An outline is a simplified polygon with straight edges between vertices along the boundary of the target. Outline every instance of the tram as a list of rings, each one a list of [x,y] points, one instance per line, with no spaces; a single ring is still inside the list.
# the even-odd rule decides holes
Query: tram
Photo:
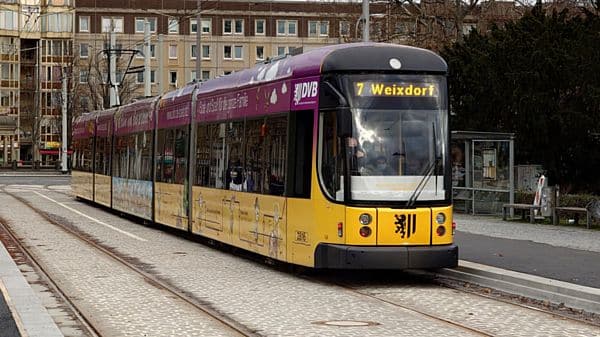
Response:
[[[178,90],[109,110],[93,112],[74,119],[72,189],[76,196],[158,224],[179,229],[287,263],[316,268],[341,269],[391,269],[456,267],[458,260],[458,247],[454,244],[449,153],[447,66],[442,58],[430,51],[407,46],[373,43],[354,43],[329,46],[265,62],[252,68],[201,83],[192,83]]]

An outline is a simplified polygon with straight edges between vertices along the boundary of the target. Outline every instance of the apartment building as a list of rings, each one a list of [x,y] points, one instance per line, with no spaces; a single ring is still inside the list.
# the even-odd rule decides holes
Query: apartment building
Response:
[[[61,83],[63,76],[63,68],[70,66],[73,60],[72,51],[74,12],[73,0],[0,0],[0,166],[12,165],[13,162],[28,161],[41,161],[50,162],[57,159],[60,145]]]

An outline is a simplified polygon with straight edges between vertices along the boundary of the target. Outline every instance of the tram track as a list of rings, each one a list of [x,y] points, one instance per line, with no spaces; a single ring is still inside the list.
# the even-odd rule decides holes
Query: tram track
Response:
[[[440,315],[435,315],[415,307],[401,304],[391,300],[387,300],[360,290],[352,285],[339,282],[337,281],[331,284],[342,288],[354,294],[374,300],[403,309],[430,319],[434,320],[451,327],[460,329],[466,332],[481,336],[494,337],[497,335],[467,325],[456,321],[445,318]]]
[[[96,240],[72,225],[63,223],[32,204],[27,200],[18,195],[6,190],[3,185],[0,190],[16,200],[51,224],[78,240],[100,252],[143,278],[146,283],[169,294],[194,308],[202,314],[218,322],[225,328],[240,336],[253,337],[258,337],[262,335],[240,324],[190,295],[183,290],[177,288],[133,263],[130,258],[124,256],[103,245]],[[91,336],[98,337],[104,336],[94,322],[82,312],[64,290],[52,280],[51,275],[45,270],[32,251],[25,245],[21,241],[11,227],[9,222],[0,219],[0,226],[6,235],[1,236],[11,242],[12,246],[23,252],[27,259],[43,276],[52,287],[69,306],[88,331]]]

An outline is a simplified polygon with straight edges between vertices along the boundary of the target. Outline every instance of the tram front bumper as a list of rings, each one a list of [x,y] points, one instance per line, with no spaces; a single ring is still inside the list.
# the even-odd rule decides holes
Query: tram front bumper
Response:
[[[352,246],[332,244],[319,244],[315,252],[315,268],[332,269],[425,269],[448,268],[456,267],[458,264],[458,248],[455,244],[450,245],[436,246],[411,246],[407,247],[375,246]]]

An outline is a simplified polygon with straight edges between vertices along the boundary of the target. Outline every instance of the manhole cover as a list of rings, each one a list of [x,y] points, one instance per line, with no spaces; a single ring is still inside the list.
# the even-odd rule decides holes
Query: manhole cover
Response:
[[[380,324],[376,322],[366,321],[344,320],[332,320],[328,321],[321,321],[313,322],[313,324],[325,325],[329,326],[348,327],[356,327],[369,326],[378,325]]]

